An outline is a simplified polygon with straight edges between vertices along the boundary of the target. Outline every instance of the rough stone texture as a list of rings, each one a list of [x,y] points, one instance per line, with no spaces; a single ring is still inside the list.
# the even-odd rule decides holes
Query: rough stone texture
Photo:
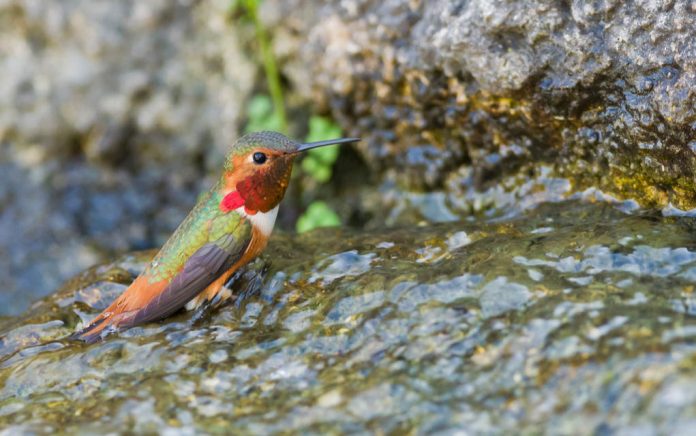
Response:
[[[262,257],[233,282],[234,302],[216,310],[183,314],[121,332],[88,347],[65,338],[107,306],[147,264],[148,255],[126,256],[84,272],[22,316],[0,322],[0,426],[9,434],[360,434],[453,434],[692,435],[696,410],[696,256],[693,218],[662,217],[654,213],[626,214],[605,203],[569,202],[543,205],[507,222],[477,219],[413,228],[366,230],[324,230],[291,237],[276,236]]]
[[[52,288],[68,275],[94,263],[103,248],[120,251],[139,246],[152,246],[162,241],[187,212],[199,191],[209,182],[204,175],[219,168],[226,147],[235,139],[241,104],[253,85],[255,68],[242,54],[226,15],[228,2],[156,1],[127,1],[111,2],[87,0],[54,2],[18,1],[0,2],[0,269],[3,280],[3,306],[0,313],[12,312],[13,295]]]
[[[287,59],[285,71],[297,91],[329,108],[345,127],[368,138],[362,148],[367,161],[379,169],[400,168],[398,179],[431,189],[446,184],[450,190],[470,181],[479,188],[499,183],[506,175],[536,172],[527,163],[549,162],[556,174],[570,179],[576,189],[594,185],[617,196],[635,198],[643,204],[664,206],[671,202],[684,209],[696,207],[694,180],[696,140],[696,38],[696,3],[675,1],[584,1],[344,0],[329,3],[311,0],[264,1],[264,15],[269,26],[276,27],[276,51]]]
[[[696,73],[696,6],[691,2],[566,2],[562,1],[352,0],[321,2],[314,0],[264,0],[261,16],[271,31],[293,108],[309,103],[333,115],[348,133],[363,135],[362,156],[382,184],[380,190],[322,188],[347,221],[374,225],[457,220],[473,211],[523,209],[593,187],[647,205],[696,207],[696,188],[693,179],[696,119],[693,85]],[[157,245],[177,225],[217,167],[225,149],[240,129],[240,108],[255,82],[264,83],[239,48],[248,38],[228,15],[229,2],[157,1],[138,2],[6,0],[0,3],[0,273],[4,280],[3,303],[20,293],[44,292],[66,276],[96,261],[105,248],[114,252]],[[368,180],[355,170],[362,164],[353,157],[337,167],[335,186]],[[432,195],[404,193],[403,186],[439,191]],[[14,311],[9,304],[1,304],[0,314]],[[416,211],[406,219],[404,210]]]

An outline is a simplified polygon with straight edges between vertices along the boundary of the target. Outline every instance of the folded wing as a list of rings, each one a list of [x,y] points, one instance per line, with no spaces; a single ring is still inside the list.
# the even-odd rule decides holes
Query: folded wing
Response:
[[[252,226],[248,221],[235,213],[223,213],[217,207],[218,196],[203,199],[185,220],[143,273],[135,280],[123,294],[98,316],[84,329],[74,334],[72,338],[93,342],[98,340],[110,330],[130,327],[164,318],[176,312],[240,260],[249,246],[251,240]],[[207,215],[200,212],[211,211]]]

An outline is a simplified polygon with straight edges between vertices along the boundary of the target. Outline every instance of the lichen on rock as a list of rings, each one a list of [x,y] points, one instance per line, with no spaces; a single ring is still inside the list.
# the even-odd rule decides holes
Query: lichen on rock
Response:
[[[153,252],[128,255],[82,273],[24,315],[0,322],[0,425],[10,431],[232,433],[452,432],[465,428],[481,432],[570,433],[595,434],[608,428],[615,432],[641,430],[648,434],[675,433],[691,424],[696,403],[693,340],[696,330],[693,314],[696,267],[692,218],[669,218],[647,213],[627,214],[606,203],[566,202],[541,205],[509,220],[454,222],[411,228],[350,231],[333,229],[273,238],[264,257],[245,270],[232,285],[235,302],[209,312],[186,313],[114,334],[102,342],[86,345],[66,339],[75,328],[97,314],[143,269]]]
[[[433,189],[460,167],[470,167],[478,174],[472,181],[479,188],[497,184],[505,177],[526,169],[519,162],[551,165],[556,175],[569,179],[575,192],[594,186],[622,199],[634,199],[642,205],[664,207],[670,203],[685,210],[696,207],[694,183],[696,119],[694,79],[696,75],[695,11],[689,2],[628,3],[624,2],[470,1],[345,1],[328,4],[309,0],[264,2],[269,27],[276,29],[280,54],[287,58],[286,74],[307,99],[323,104],[344,126],[367,137],[361,148],[366,160],[382,170],[399,166],[402,183]],[[311,74],[297,66],[309,66]]]

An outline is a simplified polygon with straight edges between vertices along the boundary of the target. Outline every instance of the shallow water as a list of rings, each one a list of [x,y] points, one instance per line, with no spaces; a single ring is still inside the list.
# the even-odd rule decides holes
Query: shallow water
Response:
[[[236,282],[237,301],[220,309],[178,316],[163,323],[134,328],[90,347],[62,339],[107,304],[142,267],[147,254],[129,256],[87,272],[19,318],[0,320],[0,425],[13,431],[121,431],[174,433],[281,432],[404,432],[447,434],[458,428],[474,432],[629,433],[688,432],[696,423],[696,296],[696,239],[693,219],[638,213],[627,214],[606,203],[572,202],[545,204],[507,221],[467,221],[391,230],[354,231],[323,230],[296,237],[276,235],[267,252]]]

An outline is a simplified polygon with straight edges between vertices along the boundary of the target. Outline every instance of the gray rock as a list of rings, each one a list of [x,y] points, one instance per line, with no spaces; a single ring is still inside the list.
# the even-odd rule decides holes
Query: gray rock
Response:
[[[80,274],[60,291],[44,299],[23,316],[0,321],[0,427],[14,433],[40,427],[36,432],[96,433],[115,432],[186,434],[364,433],[455,434],[465,428],[475,434],[690,434],[696,410],[696,330],[694,284],[684,273],[696,267],[692,218],[629,215],[605,204],[568,202],[542,205],[518,218],[496,223],[484,219],[396,229],[315,231],[295,236],[275,235],[262,258],[248,267],[232,285],[235,302],[206,313],[180,313],[168,319],[126,330],[88,346],[66,339],[78,325],[100,312],[146,265],[148,254],[125,256]],[[466,233],[466,246],[448,243]],[[544,277],[530,277],[531,268],[540,271]]]
[[[1,313],[9,313],[25,305],[29,298],[56,286],[62,279],[96,262],[104,249],[117,251],[160,244],[194,204],[196,196],[210,181],[206,176],[212,171],[218,171],[227,146],[236,138],[242,102],[253,87],[255,67],[240,51],[237,38],[226,20],[227,1],[210,3],[153,1],[95,2],[87,0],[50,3],[18,0],[0,3],[0,161],[2,166],[0,220],[0,273],[4,279]]]
[[[432,188],[443,185],[454,194],[461,183],[483,188],[510,182],[510,176],[538,173],[541,163],[553,167],[554,174],[571,179],[576,190],[596,186],[618,197],[634,198],[642,204],[666,206],[670,201],[683,209],[696,207],[694,140],[696,129],[696,42],[693,31],[696,26],[696,7],[693,2],[657,1],[632,2],[608,1],[583,2],[479,0],[399,1],[350,0],[328,3],[310,0],[278,1],[264,1],[265,16],[269,26],[276,28],[277,52],[288,59],[285,70],[297,91],[328,108],[347,128],[368,138],[361,146],[366,161],[381,170],[406,167],[395,177],[403,182]],[[473,177],[462,177],[462,169],[473,169]]]
[[[480,298],[481,310],[483,316],[488,318],[498,316],[507,312],[522,308],[531,296],[529,290],[525,286],[514,283],[510,283],[503,277],[492,281],[483,288],[481,292],[482,294]]]
[[[634,198],[640,205],[696,208],[694,79],[696,75],[696,8],[687,2],[425,1],[346,0],[327,3],[314,0],[263,1],[260,15],[271,31],[293,107],[313,103],[313,111],[327,111],[350,133],[365,137],[359,148],[383,189],[330,191],[342,215],[374,226],[456,220],[472,212],[500,211],[505,216],[580,192],[592,199]],[[250,37],[228,20],[228,2],[163,1],[103,3],[81,0],[56,3],[10,0],[0,4],[0,222],[0,273],[7,278],[7,298],[36,295],[66,276],[98,260],[103,253],[158,245],[181,220],[240,128],[241,106],[254,85],[256,68],[239,49]],[[404,186],[439,192],[403,193]],[[354,173],[343,168],[335,175],[349,180]]]

